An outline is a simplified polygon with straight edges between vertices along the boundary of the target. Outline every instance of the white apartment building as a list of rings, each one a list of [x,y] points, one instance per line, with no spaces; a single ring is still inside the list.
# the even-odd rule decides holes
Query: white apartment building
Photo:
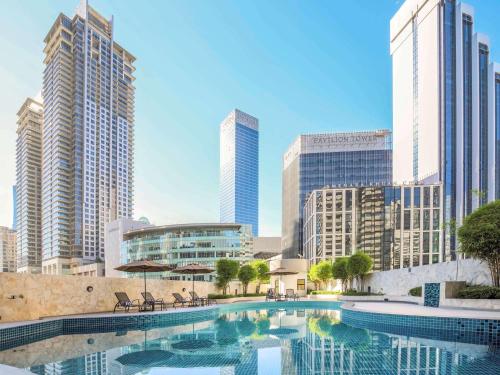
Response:
[[[42,161],[42,139],[43,105],[28,97],[18,111],[16,150],[16,187],[15,194],[16,198],[15,209],[17,236],[17,272],[24,273],[40,273],[42,260],[41,239],[41,211],[42,207],[41,196]]]
[[[42,92],[44,105],[42,189],[42,260],[43,273],[56,274],[70,274],[71,268],[104,259],[104,238],[105,224],[122,217],[133,217],[134,97],[134,57],[115,41],[113,17],[109,20],[99,14],[83,0],[73,18],[60,14],[45,38],[43,88]]]

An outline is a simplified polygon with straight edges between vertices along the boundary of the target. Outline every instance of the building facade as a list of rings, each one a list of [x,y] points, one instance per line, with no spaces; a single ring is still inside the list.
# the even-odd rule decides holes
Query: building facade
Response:
[[[342,186],[380,184],[390,184],[392,180],[392,165],[391,132],[386,130],[367,132],[337,133],[303,135],[299,136],[289,148],[283,158],[282,205],[282,243],[283,257],[292,258],[303,255],[303,208],[307,198],[311,191],[328,186]]]
[[[490,61],[490,43],[486,36],[476,33],[474,29],[475,15],[472,7],[454,0],[407,0],[393,17],[390,24],[390,48],[393,64],[393,85],[394,179],[396,183],[412,181],[431,182],[442,182],[445,231],[443,238],[445,259],[456,259],[457,242],[453,224],[461,224],[465,216],[484,203],[499,198],[500,129],[498,116],[500,109],[498,82],[500,75],[499,65]]]
[[[16,272],[16,231],[11,229],[7,227],[0,226],[0,272]]]
[[[105,224],[105,257],[104,261],[105,265],[105,277],[121,277],[123,273],[114,269],[121,265],[121,246],[123,241],[124,233],[138,229],[150,227],[152,226],[147,219],[143,218],[135,220],[128,218],[121,218]]]
[[[16,185],[14,190],[15,213],[17,233],[17,272],[26,273],[40,273],[42,260],[42,238],[41,227],[42,211],[41,189],[42,167],[42,141],[43,105],[28,97],[18,112],[16,150]]]
[[[442,261],[441,241],[442,225],[441,184],[424,185],[375,186],[369,187],[330,188],[315,190],[310,194],[304,208],[304,245],[305,257],[313,264],[323,260],[352,255],[357,251],[363,251],[373,258],[375,271],[405,268],[431,264]]]
[[[229,114],[220,125],[220,219],[222,223],[239,223],[252,225],[252,232],[254,236],[258,236],[259,228],[258,224],[259,208],[259,199],[258,195],[259,185],[259,126],[258,119],[235,108]]]
[[[17,192],[16,185],[14,185],[12,186],[13,210],[12,225],[12,229],[15,230],[17,229]]]
[[[250,225],[246,225],[223,223],[213,224],[185,224],[151,227],[133,230],[126,232],[123,237],[123,242],[121,246],[121,264],[139,260],[148,260],[180,267],[192,263],[202,264],[214,269],[217,260],[225,258],[238,261],[243,263],[252,259],[252,235]],[[167,277],[174,280],[191,280],[191,275],[180,275],[173,273],[168,272],[154,275],[150,277]],[[194,280],[214,281],[216,275],[213,273],[205,275],[196,275]]]
[[[43,88],[42,92],[44,105],[42,186],[42,240],[43,272],[53,274],[69,274],[71,268],[104,258],[104,227],[106,223],[121,217],[132,217],[133,211],[134,101],[134,57],[115,41],[113,19],[107,20],[83,1],[72,19],[60,13],[45,38]]]

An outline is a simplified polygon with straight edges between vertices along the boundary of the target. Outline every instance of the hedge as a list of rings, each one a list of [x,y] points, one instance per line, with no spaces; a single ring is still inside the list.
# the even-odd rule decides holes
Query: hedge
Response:
[[[500,287],[484,286],[477,285],[479,286],[469,286],[460,290],[457,294],[457,298],[470,299],[500,299]]]
[[[227,299],[232,298],[251,297],[266,296],[266,294],[264,293],[249,293],[244,295],[242,294],[235,295],[231,294],[225,294],[227,295],[219,294],[208,294],[208,298],[211,299]]]
[[[416,287],[415,287],[409,290],[409,293],[411,296],[420,297],[422,296],[422,287],[420,286]]]

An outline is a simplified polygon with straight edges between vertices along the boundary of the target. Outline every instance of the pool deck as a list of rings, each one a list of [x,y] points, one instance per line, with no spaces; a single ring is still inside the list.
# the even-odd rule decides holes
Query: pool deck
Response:
[[[342,305],[342,308],[347,310],[383,314],[420,316],[452,318],[484,319],[500,320],[500,311],[496,310],[473,309],[441,307],[436,308],[413,304],[392,302],[347,302]]]

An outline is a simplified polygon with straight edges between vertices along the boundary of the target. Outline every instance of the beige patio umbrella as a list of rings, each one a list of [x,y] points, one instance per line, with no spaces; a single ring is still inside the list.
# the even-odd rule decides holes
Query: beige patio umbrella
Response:
[[[281,286],[281,277],[284,275],[291,275],[298,274],[298,272],[289,270],[285,268],[281,267],[266,273],[267,275],[274,276],[279,276],[280,288]]]
[[[197,274],[206,274],[214,272],[214,270],[208,267],[198,264],[192,263],[185,266],[179,267],[172,270],[173,273],[184,274],[188,274],[192,275],[192,287],[193,297],[194,295],[194,275]]]
[[[161,272],[168,271],[172,270],[172,266],[166,264],[162,264],[147,260],[140,260],[142,261],[137,261],[126,264],[115,268],[115,270],[134,273],[143,272],[144,278],[144,293],[146,296],[146,272]]]

